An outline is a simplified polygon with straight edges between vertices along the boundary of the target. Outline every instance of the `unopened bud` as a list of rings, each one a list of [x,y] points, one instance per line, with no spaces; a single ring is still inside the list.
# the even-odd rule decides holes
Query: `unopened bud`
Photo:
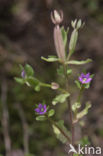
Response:
[[[51,87],[54,91],[55,90],[59,88],[59,84],[58,84],[54,82],[51,83]]]
[[[55,11],[51,13],[51,19],[54,24],[60,24],[63,20],[63,12],[61,11],[58,12],[57,10],[53,10]]]
[[[21,73],[21,77],[24,78],[25,78],[26,74],[24,68]]]

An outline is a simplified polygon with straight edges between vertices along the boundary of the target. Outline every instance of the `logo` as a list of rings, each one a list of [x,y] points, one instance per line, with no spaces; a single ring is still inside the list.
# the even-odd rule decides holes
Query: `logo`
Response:
[[[80,154],[84,155],[82,154],[86,154],[90,155],[88,154],[92,155],[90,154],[94,155],[98,155],[102,154],[102,150],[101,147],[90,147],[87,145],[84,146],[84,147],[79,144],[78,145],[76,150],[75,147],[71,144],[67,144],[65,149],[68,154],[71,153]]]

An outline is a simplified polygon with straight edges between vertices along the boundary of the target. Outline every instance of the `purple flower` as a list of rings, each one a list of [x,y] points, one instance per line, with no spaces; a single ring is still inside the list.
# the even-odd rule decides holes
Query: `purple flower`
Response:
[[[35,113],[36,112],[41,115],[45,114],[47,111],[46,103],[45,105],[40,104],[39,103],[38,108],[35,109]]]
[[[24,78],[25,78],[26,74],[24,68],[21,73],[21,77]]]
[[[90,77],[90,73],[85,74],[83,73],[82,73],[79,78],[79,80],[82,84],[86,84],[90,82],[91,82],[92,78]]]

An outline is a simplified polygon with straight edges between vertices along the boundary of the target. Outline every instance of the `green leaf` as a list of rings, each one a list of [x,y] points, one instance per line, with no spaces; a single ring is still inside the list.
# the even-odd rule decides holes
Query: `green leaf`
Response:
[[[35,86],[34,89],[35,91],[39,92],[40,90],[40,85],[39,84]]]
[[[58,103],[63,103],[67,100],[65,99],[71,95],[68,93],[64,93],[66,94],[62,94],[58,95],[53,99],[52,104],[55,105]]]
[[[51,109],[48,113],[48,117],[50,117],[54,115],[55,114],[55,110],[53,109]]]
[[[34,75],[34,71],[32,67],[28,64],[26,64],[24,68],[27,76],[33,76]]]
[[[74,29],[75,29],[77,21],[77,19],[73,20],[75,21],[71,21],[71,24]]]
[[[81,103],[79,102],[77,102],[73,104],[72,107],[73,112],[74,112],[79,108],[81,107]]]
[[[55,125],[51,125],[53,126],[53,130],[58,140],[59,139],[62,143],[66,143],[67,141],[67,139],[60,131]],[[59,127],[63,130],[68,137],[70,137],[70,133],[64,125],[64,121],[62,120],[61,120],[56,123],[58,126]]]
[[[41,116],[37,116],[36,119],[38,121],[43,121],[47,119],[44,115],[39,115]]]
[[[80,140],[80,144],[84,147],[86,145],[90,145],[90,143],[88,137],[89,136],[85,136]]]
[[[79,29],[81,27],[82,23],[81,19],[79,19],[79,21],[77,23],[77,27],[75,28]]]
[[[73,60],[66,62],[66,64],[79,65],[87,64],[88,63],[92,62],[92,60],[90,59],[85,60],[81,61]]]
[[[84,84],[84,88],[88,89],[90,87],[90,83],[86,83],[88,84]]]
[[[45,60],[43,61],[51,62],[55,62],[61,60],[55,56],[48,56],[48,58],[46,58],[42,56],[41,59]]]
[[[34,87],[39,84],[39,80],[35,78],[30,76],[31,77],[28,77],[25,81],[29,83],[30,85],[30,86]]]
[[[77,119],[80,119],[85,116],[88,112],[89,108],[91,108],[91,104],[88,102],[87,102],[85,107],[82,111],[77,114]]]
[[[64,27],[61,27],[62,36],[65,48],[67,44],[68,33],[69,29],[69,27],[66,31],[64,28]]]
[[[64,73],[64,69],[62,65],[61,64],[57,70],[58,75],[62,75],[63,77]]]
[[[81,88],[81,83],[77,80],[75,80],[75,83],[80,90]]]
[[[70,56],[74,53],[77,41],[78,37],[78,31],[75,29],[74,29],[71,35],[69,46],[69,54]]]
[[[70,69],[67,69],[67,73],[69,76],[72,72],[72,69],[68,68]]]
[[[16,77],[14,78],[16,82],[20,84],[24,84],[25,82],[25,80],[21,78]]]

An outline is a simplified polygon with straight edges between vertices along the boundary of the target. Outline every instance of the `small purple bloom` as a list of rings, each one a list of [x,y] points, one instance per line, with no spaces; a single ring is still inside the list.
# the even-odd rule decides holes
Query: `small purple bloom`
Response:
[[[92,78],[90,77],[90,73],[85,74],[83,73],[82,73],[79,78],[79,80],[82,84],[86,84],[91,82]]]
[[[24,78],[25,78],[26,74],[24,68],[21,73],[21,77]]]
[[[36,110],[34,111],[40,115],[42,115],[46,113],[47,111],[46,103],[45,105],[40,104],[39,103],[38,108],[34,109]]]

